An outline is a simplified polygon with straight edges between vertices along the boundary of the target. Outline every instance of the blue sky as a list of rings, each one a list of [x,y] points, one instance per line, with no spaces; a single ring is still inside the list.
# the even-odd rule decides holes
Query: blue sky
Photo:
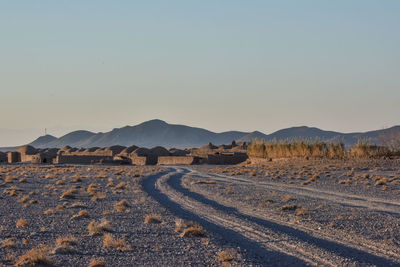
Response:
[[[168,122],[197,126],[216,131],[235,130],[272,132],[287,127],[305,125],[346,132],[373,130],[400,124],[400,1],[370,1],[366,0],[326,1],[321,0],[307,1],[221,1],[72,1],[0,1],[0,146],[23,144],[34,139],[47,127],[50,134],[58,136],[75,129],[105,131],[159,117]]]

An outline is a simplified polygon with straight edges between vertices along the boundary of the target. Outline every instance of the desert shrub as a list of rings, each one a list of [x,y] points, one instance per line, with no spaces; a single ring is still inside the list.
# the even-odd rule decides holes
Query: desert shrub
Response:
[[[104,233],[103,243],[104,247],[109,248],[113,248],[119,251],[127,251],[131,250],[131,248],[126,242],[124,239],[115,239],[111,234],[107,233],[105,235]]]
[[[89,235],[91,236],[101,234],[105,232],[111,232],[112,230],[112,223],[109,221],[104,219],[99,223],[98,223],[95,221],[91,221],[88,226]]]
[[[114,204],[114,209],[119,212],[124,212],[128,210],[129,206],[128,202],[126,200],[122,200]]]
[[[225,249],[225,250],[218,253],[218,258],[220,262],[229,262],[234,261],[237,255],[237,253],[235,249],[231,248],[229,249]]]
[[[14,247],[17,243],[17,239],[15,238],[9,238],[7,239],[6,239],[0,242],[0,248],[7,248]]]
[[[392,136],[391,139],[385,143],[382,141],[380,142],[385,146],[371,145],[368,140],[360,140],[354,145],[346,149],[343,142],[322,142],[317,139],[313,140],[309,139],[289,139],[277,141],[275,140],[269,141],[254,139],[248,147],[248,153],[251,157],[271,159],[276,158],[333,158],[378,158],[385,157],[400,156],[400,146],[396,151],[397,143],[399,141],[393,140]]]
[[[264,158],[278,158],[307,157],[311,157],[320,158],[324,157],[335,158],[343,158],[345,154],[344,142],[335,142],[327,143],[320,141],[317,139],[313,140],[309,139],[288,139],[279,141],[275,140],[267,142],[263,140],[254,139],[251,143],[248,148],[248,152],[249,156],[253,157]]]
[[[30,250],[25,254],[19,257],[16,261],[15,266],[52,266],[52,264],[51,260],[49,256],[49,248],[43,245],[41,245],[37,247]]]
[[[16,226],[19,227],[24,227],[28,226],[28,223],[25,219],[21,218],[17,220]]]
[[[161,217],[159,215],[151,214],[152,215],[148,215],[145,217],[145,221],[146,225],[148,223],[161,223]]]
[[[54,254],[64,254],[73,253],[77,252],[77,251],[75,247],[77,245],[77,241],[75,237],[70,235],[71,236],[67,236],[59,237],[56,239],[56,246],[52,252]]]
[[[101,259],[92,259],[90,263],[89,262],[89,267],[105,267],[107,266],[105,260],[100,258]]]
[[[202,237],[206,236],[206,232],[202,226],[196,222],[191,221],[185,222],[182,220],[177,220],[176,222],[176,226],[175,230],[176,232],[180,232],[180,237]]]
[[[357,144],[353,145],[350,149],[350,156],[356,158],[371,158],[389,156],[391,154],[389,149],[383,146],[371,145],[369,141],[365,140],[358,140]]]

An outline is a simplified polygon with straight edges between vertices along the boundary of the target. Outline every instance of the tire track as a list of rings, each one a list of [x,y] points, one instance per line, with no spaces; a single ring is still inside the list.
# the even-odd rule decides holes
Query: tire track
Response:
[[[269,182],[262,181],[258,182],[230,176],[217,174],[211,174],[201,173],[194,170],[190,170],[195,174],[204,177],[225,182],[229,181],[244,184],[255,185],[258,187],[262,187],[276,191],[296,194],[302,196],[315,198],[334,202],[349,206],[366,208],[382,212],[387,212],[393,214],[400,215],[400,202],[386,200],[377,198],[360,196],[349,194],[344,194],[344,193],[328,191],[310,187],[301,187],[294,185]]]
[[[162,193],[156,184],[159,179],[169,179],[171,176],[176,175],[181,178],[185,173],[177,173],[171,170],[166,170],[168,172],[149,176],[145,179],[142,182],[143,189],[152,197],[172,213],[181,218],[187,220],[193,220],[199,223],[209,232],[213,233],[218,237],[213,241],[222,247],[229,246],[234,247],[238,246],[247,251],[246,255],[246,265],[251,266],[307,266],[307,263],[295,257],[282,253],[270,250],[265,248],[258,243],[239,234],[234,230],[223,227],[200,216],[196,213],[183,207],[178,203],[173,201],[166,195]]]
[[[377,265],[388,266],[398,264],[388,259],[381,257],[350,247],[328,240],[309,235],[307,232],[274,222],[259,218],[248,214],[244,214],[234,208],[226,206],[206,198],[202,195],[190,191],[181,185],[181,180],[183,176],[188,174],[190,171],[186,169],[170,169],[168,175],[160,176],[145,180],[144,188],[148,193],[161,202],[164,201],[170,210],[180,213],[179,215],[184,215],[190,219],[200,219],[204,223],[207,230],[210,230],[207,224],[218,231],[227,232],[233,236],[242,238],[245,242],[240,244],[246,248],[250,249],[251,245],[256,248],[254,252],[265,260],[269,260],[280,265],[322,265],[326,266],[349,265]],[[286,258],[286,264],[281,264],[282,258]],[[261,255],[268,253],[268,259]]]
[[[381,244],[377,244],[361,237],[348,236],[338,235],[340,233],[336,233],[333,235],[325,232],[322,234],[321,232],[311,228],[297,224],[283,222],[278,216],[271,214],[266,218],[265,214],[253,207],[248,207],[244,205],[239,205],[236,202],[234,206],[227,201],[224,201],[220,199],[216,200],[215,197],[207,192],[201,192],[201,195],[205,195],[211,199],[236,210],[241,213],[251,216],[255,216],[260,219],[267,219],[274,222],[279,224],[283,224],[311,233],[316,237],[326,239],[333,242],[338,242],[345,246],[349,246],[357,249],[361,249],[366,252],[371,254],[375,254],[380,257],[392,260],[397,263],[394,265],[400,265],[400,250],[396,247],[390,247],[386,245],[387,249]],[[200,172],[187,169],[187,171],[198,177],[225,182],[232,182],[251,185],[259,187],[264,185],[265,188],[276,191],[280,191],[284,193],[292,193],[312,198],[317,198],[343,204],[345,200],[341,198],[341,201],[335,202],[336,198],[324,197],[319,194],[315,197],[313,192],[317,192],[323,194],[324,191],[315,189],[307,191],[309,194],[300,194],[297,190],[293,191],[287,190],[285,185],[281,184],[277,187],[272,183],[271,187],[264,183],[260,183],[239,178],[224,175],[199,173]],[[340,193],[328,192],[332,195],[337,195],[346,197],[345,195]],[[345,202],[344,205],[355,206],[350,203]],[[387,212],[387,209],[378,210],[378,211]],[[369,198],[356,196],[358,197],[356,198],[367,199]],[[288,185],[287,186],[293,188],[296,186]],[[386,203],[383,199],[380,203]],[[391,204],[393,202],[387,202]],[[302,190],[303,188],[298,189]]]

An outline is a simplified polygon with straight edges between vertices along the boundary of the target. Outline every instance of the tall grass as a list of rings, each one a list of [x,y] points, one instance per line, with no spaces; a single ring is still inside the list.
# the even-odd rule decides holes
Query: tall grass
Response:
[[[368,141],[364,140],[358,140],[357,144],[351,147],[349,151],[349,157],[358,158],[370,158],[385,157],[389,157],[394,155],[396,151],[392,151],[386,147],[374,145],[371,145]]]
[[[310,139],[288,139],[279,141],[275,140],[269,141],[254,139],[248,147],[248,153],[250,157],[263,158],[294,158],[298,157],[307,158],[329,158],[333,159],[348,158],[365,158],[388,157],[395,155],[395,153],[387,148],[380,146],[372,145],[367,141],[358,140],[358,143],[346,150],[343,141],[331,142],[324,142],[317,139],[314,140]]]

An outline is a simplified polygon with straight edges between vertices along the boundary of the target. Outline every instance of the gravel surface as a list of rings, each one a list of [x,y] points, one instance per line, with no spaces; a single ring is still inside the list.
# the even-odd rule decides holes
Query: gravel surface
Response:
[[[0,202],[0,265],[12,265],[22,255],[41,244],[47,245],[49,252],[49,259],[56,266],[88,266],[92,259],[102,259],[110,266],[208,266],[219,265],[217,254],[225,248],[214,245],[213,237],[206,233],[204,237],[181,237],[175,230],[177,217],[141,190],[141,181],[152,175],[158,177],[162,172],[162,168],[95,166],[75,166],[1,165],[0,170]],[[115,239],[124,239],[126,244],[126,251],[120,251],[116,248],[103,246],[103,234],[89,235],[88,226],[91,221],[99,222],[103,219],[109,220],[112,225],[111,233]],[[76,241],[68,250],[57,249],[56,238],[73,235]],[[115,211],[114,204],[126,199],[126,210],[121,212]],[[159,218],[160,223],[145,223],[146,216],[154,214]],[[76,191],[70,196],[60,197],[73,186]],[[26,220],[27,226],[16,227],[18,219]],[[88,216],[75,217],[81,210],[87,210]],[[89,194],[88,189],[91,184],[91,189]],[[6,242],[12,240],[11,244]]]
[[[250,165],[236,166],[180,166],[162,167],[100,166],[0,165],[0,247],[0,265],[12,265],[31,249],[44,243],[49,261],[55,266],[88,266],[92,259],[103,259],[108,266],[218,266],[222,265],[257,266],[400,266],[400,162],[392,160],[362,161],[318,160],[284,160],[271,162],[263,166]],[[87,225],[107,220],[111,223],[111,228],[92,235]],[[73,242],[67,244],[68,236],[72,236]],[[109,234],[115,239],[109,242]]]

